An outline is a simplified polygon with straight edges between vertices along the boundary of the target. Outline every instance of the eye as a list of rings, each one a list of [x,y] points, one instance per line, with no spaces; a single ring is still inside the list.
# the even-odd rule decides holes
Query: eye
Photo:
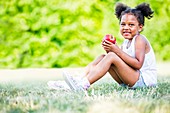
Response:
[[[124,26],[125,26],[125,23],[122,23],[119,25]]]
[[[130,27],[134,26],[134,24],[129,24]]]

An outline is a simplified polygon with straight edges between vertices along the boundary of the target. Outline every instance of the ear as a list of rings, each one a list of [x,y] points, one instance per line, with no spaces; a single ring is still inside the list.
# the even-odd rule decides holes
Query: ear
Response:
[[[137,31],[141,32],[143,29],[143,25],[141,23],[139,26],[139,30]]]

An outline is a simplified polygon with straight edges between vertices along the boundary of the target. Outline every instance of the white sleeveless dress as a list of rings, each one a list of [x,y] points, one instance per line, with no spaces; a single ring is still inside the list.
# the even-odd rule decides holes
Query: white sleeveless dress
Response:
[[[146,54],[145,55],[144,63],[143,64],[140,70],[139,70],[141,74],[140,74],[143,78],[144,82],[146,85],[147,86],[155,86],[157,83],[157,75],[156,62],[155,55],[153,50],[150,44],[151,43],[149,43],[150,49],[150,51]],[[137,36],[133,36],[135,37],[133,38],[131,44],[129,48],[126,48],[129,40],[127,39],[125,39],[122,45],[122,47],[123,51],[132,57],[136,58],[134,57],[136,57],[135,52],[135,41]],[[150,42],[147,39],[145,36],[144,36],[148,42]]]

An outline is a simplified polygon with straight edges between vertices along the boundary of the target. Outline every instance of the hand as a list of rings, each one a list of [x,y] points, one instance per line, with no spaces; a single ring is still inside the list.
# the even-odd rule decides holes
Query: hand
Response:
[[[119,47],[118,48],[117,44],[114,44],[106,40],[102,41],[102,46],[107,53],[110,52],[116,52],[117,51]]]

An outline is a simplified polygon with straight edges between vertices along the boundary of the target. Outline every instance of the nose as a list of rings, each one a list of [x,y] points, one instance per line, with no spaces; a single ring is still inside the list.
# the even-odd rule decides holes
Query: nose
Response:
[[[124,25],[123,29],[129,29],[129,26],[128,25]]]

